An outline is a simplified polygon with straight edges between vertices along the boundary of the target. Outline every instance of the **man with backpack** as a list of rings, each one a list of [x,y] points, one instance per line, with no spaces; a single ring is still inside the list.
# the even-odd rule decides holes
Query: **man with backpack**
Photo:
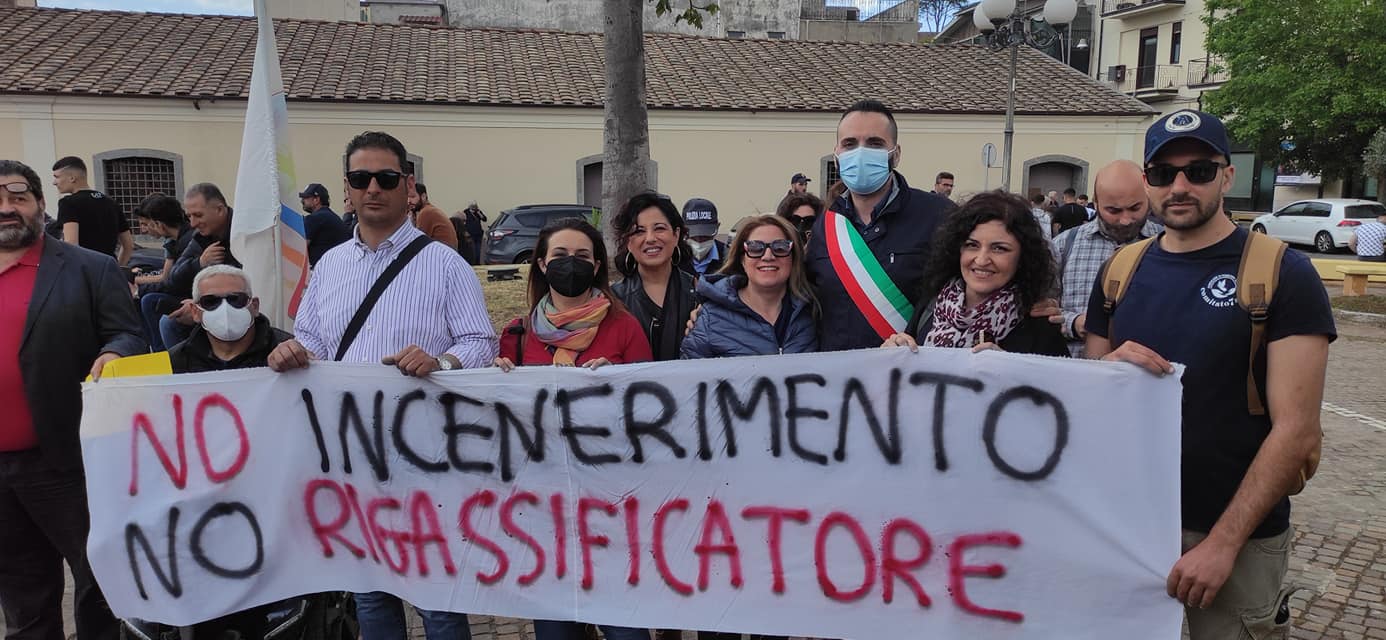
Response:
[[[1320,414],[1329,344],[1337,335],[1326,291],[1308,259],[1274,239],[1238,228],[1222,210],[1223,198],[1235,179],[1224,125],[1210,114],[1184,109],[1160,119],[1146,133],[1144,172],[1149,199],[1167,228],[1163,234],[1119,249],[1094,283],[1086,318],[1088,357],[1131,362],[1159,375],[1175,373],[1171,362],[1183,363],[1182,460],[1182,556],[1168,573],[1167,592],[1185,605],[1191,640],[1235,637],[1288,638],[1290,589],[1283,585],[1291,542],[1289,494],[1297,493],[1316,468],[1321,441]]]

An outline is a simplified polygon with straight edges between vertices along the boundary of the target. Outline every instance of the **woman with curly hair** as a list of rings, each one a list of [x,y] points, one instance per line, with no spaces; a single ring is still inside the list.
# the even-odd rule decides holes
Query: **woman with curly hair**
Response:
[[[923,277],[925,306],[918,310],[905,332],[890,336],[882,346],[971,348],[974,352],[989,349],[1064,357],[1070,355],[1058,327],[1043,317],[1031,317],[1030,308],[1045,298],[1053,283],[1056,269],[1050,247],[1024,198],[999,191],[977,194],[944,221],[936,233],[933,249]]]

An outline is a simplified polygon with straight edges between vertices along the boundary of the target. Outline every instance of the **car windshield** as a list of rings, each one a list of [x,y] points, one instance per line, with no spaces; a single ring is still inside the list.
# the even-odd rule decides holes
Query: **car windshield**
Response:
[[[1379,204],[1362,204],[1358,205],[1350,205],[1345,208],[1345,217],[1348,219],[1366,219],[1375,218],[1386,214],[1386,206]]]

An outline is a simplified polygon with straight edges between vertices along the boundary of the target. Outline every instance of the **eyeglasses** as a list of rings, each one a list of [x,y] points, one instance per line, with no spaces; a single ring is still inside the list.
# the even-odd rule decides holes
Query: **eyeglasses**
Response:
[[[32,192],[28,184],[24,182],[15,182],[3,185],[5,190],[12,194],[19,195]]]
[[[746,255],[751,258],[761,258],[765,253],[768,247],[774,257],[786,257],[790,255],[793,244],[791,240],[782,239],[768,242],[757,240],[746,241],[743,245]]]
[[[376,172],[371,172],[363,170],[351,171],[346,174],[347,183],[351,188],[360,190],[367,189],[373,179],[378,183],[381,189],[389,191],[396,188],[405,174],[392,170],[387,170]]]
[[[241,292],[224,295],[205,294],[197,299],[196,304],[204,311],[212,311],[218,308],[224,300],[228,304],[233,308],[238,309],[245,308],[250,300],[250,295]]]
[[[1219,170],[1229,165],[1212,161],[1196,161],[1184,166],[1158,165],[1147,167],[1144,173],[1149,186],[1160,187],[1168,186],[1173,183],[1179,173],[1183,172],[1189,182],[1195,184],[1205,184],[1211,182],[1217,177]]]

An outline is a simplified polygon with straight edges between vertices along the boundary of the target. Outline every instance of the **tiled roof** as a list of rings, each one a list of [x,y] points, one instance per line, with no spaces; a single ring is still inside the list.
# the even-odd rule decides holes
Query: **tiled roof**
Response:
[[[604,88],[602,35],[531,30],[443,29],[422,26],[276,20],[276,34],[288,99],[307,101],[386,101],[436,104],[600,107]],[[1004,113],[1009,55],[973,45],[878,44],[706,38],[666,34],[647,34],[648,106],[667,109],[836,112],[862,96],[880,98],[901,113]],[[0,93],[199,98],[243,98],[248,94],[257,26],[254,18],[53,9],[7,9],[0,12],[0,32],[8,35],[0,52]],[[1022,48],[1018,75],[1017,114],[1138,115],[1152,113],[1144,104],[1110,89],[1031,48]]]

